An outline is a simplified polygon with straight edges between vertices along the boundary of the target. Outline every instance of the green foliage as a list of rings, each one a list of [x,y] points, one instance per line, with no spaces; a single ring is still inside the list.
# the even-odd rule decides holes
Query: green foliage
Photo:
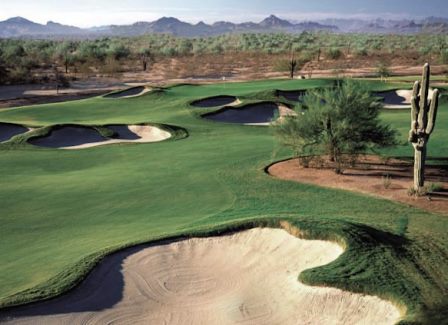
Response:
[[[329,59],[336,60],[342,57],[342,51],[340,49],[336,48],[331,48],[327,51],[327,55]]]
[[[444,64],[448,64],[448,49],[443,49],[445,50],[442,50],[440,55],[441,63]]]
[[[316,152],[324,153],[329,156],[331,161],[336,163],[335,172],[342,172],[344,155],[354,156],[369,150],[396,145],[395,132],[390,126],[380,122],[379,115],[381,106],[368,90],[355,81],[345,80],[337,88],[308,92],[303,99],[303,111],[298,111],[296,116],[285,117],[283,121],[274,125],[274,129],[281,142],[294,150],[298,154],[302,154],[311,148]]]
[[[378,63],[377,68],[377,75],[382,78],[387,78],[391,76],[389,65],[385,62],[382,61]]]

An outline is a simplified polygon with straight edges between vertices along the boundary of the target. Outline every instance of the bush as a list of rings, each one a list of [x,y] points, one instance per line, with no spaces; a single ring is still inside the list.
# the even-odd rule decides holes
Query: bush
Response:
[[[368,52],[366,48],[356,48],[354,52],[355,56],[360,57],[364,57],[368,56]]]
[[[334,163],[335,173],[341,173],[344,168],[353,163],[353,158],[367,150],[391,146],[396,144],[396,131],[390,128],[390,126],[382,123],[379,117],[381,105],[376,98],[371,96],[370,92],[355,81],[346,80],[339,84],[337,88],[318,91],[310,91],[304,96],[302,108],[306,113],[286,117],[279,123],[273,125],[275,134],[284,145],[290,147],[297,153],[305,153],[311,151],[324,153],[329,156],[330,161]]]
[[[329,59],[336,60],[342,57],[342,53],[340,49],[336,48],[330,48],[327,52],[327,56]]]
[[[448,49],[446,49],[442,51],[441,54],[441,60],[442,64],[448,64]]]

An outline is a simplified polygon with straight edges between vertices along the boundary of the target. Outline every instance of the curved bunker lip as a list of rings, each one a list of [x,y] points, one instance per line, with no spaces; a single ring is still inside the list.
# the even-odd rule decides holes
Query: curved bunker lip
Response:
[[[21,125],[10,123],[4,123],[0,122],[0,142],[4,142],[9,140],[14,136],[28,132],[30,129]]]
[[[29,143],[38,146],[50,148],[66,148],[75,147],[91,143],[95,143],[102,142],[107,140],[107,138],[103,137],[99,132],[92,127],[76,125],[65,125],[61,126],[56,126],[51,130],[49,134],[44,136],[38,137],[34,137],[28,140]]]
[[[232,107],[225,107],[215,112],[209,113],[202,115],[203,118],[215,121],[229,123],[252,125],[267,125],[277,117],[279,116],[279,107],[276,103],[272,102],[264,102],[258,103],[245,105],[241,107],[236,108]]]
[[[233,96],[223,95],[219,95],[221,96],[215,96],[197,100],[192,102],[190,105],[195,107],[204,108],[216,107],[223,106],[234,105],[238,103],[238,101],[237,97]]]
[[[130,130],[128,125],[107,125],[107,128],[110,129],[115,132],[117,136],[113,138],[116,138],[114,139],[129,140],[136,140],[141,139],[141,137],[135,133]]]
[[[29,143],[37,146],[60,149],[83,149],[110,144],[125,143],[144,143],[159,142],[168,139],[172,136],[170,132],[164,130],[158,127],[149,125],[109,125],[104,126],[116,133],[114,138],[108,138],[104,137],[96,130],[92,127],[72,125],[55,127],[49,134],[45,136],[32,138],[28,140]]]
[[[180,239],[138,246],[123,250],[110,255],[98,264],[80,285],[66,294],[54,299],[11,309],[0,314],[0,321],[24,324],[100,324],[116,322],[122,323],[171,324],[299,324],[394,324],[399,320],[400,314],[397,308],[389,302],[373,296],[353,293],[330,287],[314,287],[303,284],[297,278],[302,271],[330,263],[338,258],[343,252],[342,247],[329,241],[299,239],[282,229],[254,228],[249,230],[217,237]]]
[[[106,98],[113,99],[126,98],[137,97],[151,90],[143,86],[136,86],[138,87],[133,87],[125,90],[112,93],[104,95],[103,97]]]
[[[411,98],[413,93],[412,90],[402,89],[400,90],[395,90],[380,92],[376,92],[372,93],[377,97],[380,97],[384,104],[384,108],[390,109],[409,108],[411,107]],[[433,89],[430,89],[428,93],[428,99],[432,99]]]
[[[276,90],[276,97],[283,97],[288,100],[292,101],[299,102],[301,101],[303,96],[306,94],[306,90]]]

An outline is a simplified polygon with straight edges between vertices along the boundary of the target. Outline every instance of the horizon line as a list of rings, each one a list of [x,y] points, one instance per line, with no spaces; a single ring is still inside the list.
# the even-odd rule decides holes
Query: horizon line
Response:
[[[389,14],[388,17],[372,15],[359,15],[355,14],[339,15],[331,15],[305,19],[284,17],[284,15],[272,14],[266,15],[257,15],[259,20],[252,19],[236,21],[222,19],[213,21],[205,22],[208,20],[193,20],[186,18],[181,18],[169,15],[162,15],[157,18],[136,20],[128,22],[116,23],[106,23],[99,25],[94,25],[82,26],[69,23],[64,23],[63,21],[49,20],[30,19],[23,16],[10,16],[0,21],[1,22],[16,18],[21,18],[38,24],[45,25],[51,22],[82,29],[88,29],[106,26],[111,26],[115,25],[117,26],[132,25],[137,23],[146,22],[150,23],[165,18],[172,18],[194,25],[196,25],[202,22],[208,25],[212,25],[218,22],[228,22],[236,24],[249,23],[259,23],[265,19],[274,16],[282,20],[285,20],[294,23],[298,23],[329,20],[333,19],[336,20],[359,20],[363,21],[388,20],[394,21],[403,20],[417,21],[429,18],[448,19],[448,17],[431,15],[429,16],[414,16]]]

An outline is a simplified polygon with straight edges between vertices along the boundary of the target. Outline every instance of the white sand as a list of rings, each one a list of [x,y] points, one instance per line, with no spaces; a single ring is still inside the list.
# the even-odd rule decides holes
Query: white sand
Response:
[[[105,145],[120,143],[144,143],[159,142],[170,138],[171,134],[167,131],[166,131],[154,126],[144,125],[128,125],[128,129],[141,138],[133,140],[119,139],[113,139],[97,142],[88,143],[76,146],[65,147],[61,147],[58,149],[68,149],[66,150],[82,149]]]
[[[57,300],[32,307],[17,315],[28,315],[24,318],[12,319],[10,323],[21,324],[205,324],[345,324],[393,324],[400,319],[400,313],[392,304],[376,297],[350,293],[335,288],[311,287],[302,284],[296,279],[301,271],[329,263],[337,258],[344,250],[332,242],[299,239],[280,229],[257,228],[228,236],[186,240],[164,245],[143,248],[131,253],[108,257],[77,290]],[[110,273],[122,266],[120,278],[124,283],[121,296],[107,307],[93,312],[100,300],[113,297]],[[77,307],[76,312],[58,312],[57,303],[64,308]],[[116,281],[118,286],[122,286],[121,281]]]
[[[281,121],[282,121],[283,117],[288,116],[293,116],[298,114],[292,109],[284,105],[278,105],[279,114],[279,118],[276,120],[271,122],[257,123],[244,123],[244,125],[255,126],[269,126],[273,124],[273,123],[277,123]]]
[[[413,90],[396,90],[395,93],[398,96],[403,98],[403,101],[400,103],[389,103],[385,102],[384,104],[384,108],[389,109],[394,109],[411,108],[411,99],[413,94]],[[428,95],[428,99],[431,100],[434,91],[433,89],[429,89]]]
[[[129,98],[138,97],[143,95],[153,90],[149,87],[145,87],[141,92],[135,95],[132,95],[120,97],[120,99],[125,98]]]

